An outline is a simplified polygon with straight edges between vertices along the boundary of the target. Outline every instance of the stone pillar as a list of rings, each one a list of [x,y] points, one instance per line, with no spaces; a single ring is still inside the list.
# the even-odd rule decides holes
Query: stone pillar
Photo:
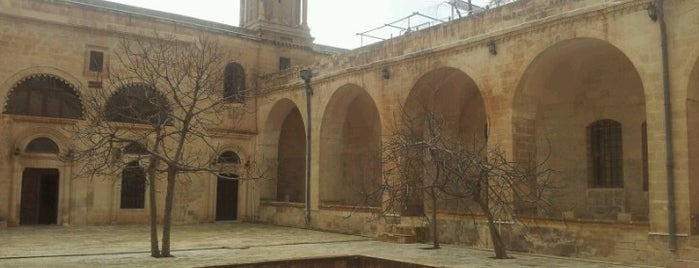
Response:
[[[308,0],[301,0],[303,1],[302,10],[302,25],[304,28],[308,28],[307,18],[308,10]]]

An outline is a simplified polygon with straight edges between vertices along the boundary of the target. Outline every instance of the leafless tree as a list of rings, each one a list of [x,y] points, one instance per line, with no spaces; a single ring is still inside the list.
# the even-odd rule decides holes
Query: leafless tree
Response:
[[[509,160],[505,152],[483,140],[465,138],[449,130],[445,119],[431,109],[423,107],[424,111],[418,116],[411,116],[415,111],[408,112],[402,109],[400,115],[400,124],[396,124],[394,132],[384,144],[384,178],[382,188],[385,201],[384,212],[416,213],[410,206],[418,206],[425,199],[431,203],[431,219],[433,247],[439,249],[437,211],[443,207],[462,209],[463,215],[482,215],[486,217],[496,258],[508,258],[505,244],[497,227],[497,219],[515,219],[514,214],[526,212],[536,214],[538,209],[549,207],[545,197],[548,191],[554,188],[549,177],[552,171],[546,167],[546,160],[537,162],[533,159],[517,162]]]
[[[204,36],[188,40],[157,34],[150,37],[128,37],[122,40],[115,52],[109,71],[102,74],[106,83],[104,88],[91,91],[82,97],[85,108],[84,121],[76,125],[74,130],[76,145],[75,161],[81,163],[81,175],[112,178],[136,159],[147,177],[151,233],[151,256],[156,257],[171,257],[170,237],[175,189],[178,182],[211,174],[237,174],[243,176],[227,178],[241,180],[260,178],[259,166],[249,162],[245,165],[217,165],[214,158],[220,147],[211,139],[210,130],[226,122],[236,126],[248,111],[243,98],[254,93],[242,91],[244,82],[226,81],[233,78],[223,72],[229,58],[213,37]],[[165,199],[162,218],[158,220],[157,186],[162,179],[165,183]],[[158,243],[158,221],[162,222],[162,248]],[[224,93],[224,86],[227,82],[229,87],[234,85],[233,94]]]

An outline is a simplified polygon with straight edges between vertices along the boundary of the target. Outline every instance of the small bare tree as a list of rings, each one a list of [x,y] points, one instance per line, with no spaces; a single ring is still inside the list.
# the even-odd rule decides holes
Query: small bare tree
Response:
[[[212,158],[218,151],[218,145],[213,142],[209,130],[219,126],[224,122],[232,123],[233,127],[242,120],[247,110],[243,98],[251,93],[242,91],[244,82],[223,81],[236,78],[223,75],[228,57],[215,39],[205,36],[185,41],[169,36],[156,35],[151,37],[123,39],[116,50],[114,63],[104,75],[108,84],[104,89],[94,90],[82,97],[85,108],[84,121],[73,129],[77,146],[75,157],[82,164],[81,174],[92,177],[112,178],[130,165],[142,166],[147,177],[151,233],[151,256],[156,257],[171,257],[170,237],[175,188],[178,181],[200,177],[207,174],[239,174],[243,177],[231,176],[227,179],[240,180],[260,178],[258,166],[253,164],[239,165],[215,165]],[[162,217],[162,248],[158,242],[158,208],[156,194],[158,182],[164,177],[165,184],[165,199]],[[231,94],[224,94],[224,83],[234,87]]]
[[[508,160],[505,153],[494,146],[487,144],[487,140],[469,139],[453,133],[448,127],[445,119],[431,109],[423,107],[424,111],[418,116],[414,116],[402,109],[401,113],[400,124],[395,127],[393,134],[384,145],[384,183],[382,187],[386,201],[385,210],[395,212],[407,207],[425,195],[431,204],[431,220],[433,243],[433,248],[439,248],[437,210],[446,204],[459,204],[458,209],[463,210],[464,215],[484,215],[487,219],[488,227],[496,257],[500,259],[508,258],[505,244],[497,227],[497,220],[504,218],[514,219],[515,210],[533,209],[550,206],[544,197],[547,192],[553,188],[549,176],[552,172],[545,166],[546,160],[538,162],[532,159],[518,162]]]

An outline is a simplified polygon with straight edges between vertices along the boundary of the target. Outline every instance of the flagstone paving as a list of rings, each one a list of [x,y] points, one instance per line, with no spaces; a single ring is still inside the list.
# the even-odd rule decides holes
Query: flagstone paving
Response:
[[[377,241],[373,238],[267,225],[230,222],[210,224],[173,226],[172,245],[174,258],[157,259],[149,257],[149,238],[148,225],[70,227],[48,226],[14,227],[0,229],[0,267],[197,267],[304,258],[359,255],[443,267],[566,267],[599,268],[644,267],[566,258],[516,253],[512,253],[513,259],[497,260],[490,258],[493,254],[489,251],[449,245],[437,250],[426,250],[427,244],[396,244]]]

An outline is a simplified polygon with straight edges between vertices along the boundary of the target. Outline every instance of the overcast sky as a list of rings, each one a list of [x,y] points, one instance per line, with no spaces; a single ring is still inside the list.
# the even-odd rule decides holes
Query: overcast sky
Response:
[[[362,39],[357,33],[364,32],[405,17],[415,12],[443,19],[450,16],[451,10],[446,0],[309,0],[309,26],[316,43],[345,48],[356,48],[362,44]],[[115,2],[189,16],[236,26],[239,22],[239,0],[109,0]],[[370,33],[384,38],[400,34],[400,30],[394,29],[390,31],[386,29]],[[428,19],[417,17],[412,17],[411,27],[428,21]],[[484,5],[489,0],[473,0],[473,4]],[[363,44],[366,44],[376,40],[365,36]],[[407,22],[403,22],[403,27],[407,26]]]

